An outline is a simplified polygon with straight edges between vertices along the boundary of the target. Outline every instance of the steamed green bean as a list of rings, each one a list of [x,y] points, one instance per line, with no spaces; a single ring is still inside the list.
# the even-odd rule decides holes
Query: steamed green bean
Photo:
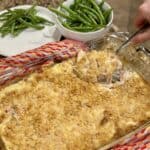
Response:
[[[0,35],[3,37],[9,34],[16,36],[22,32],[26,29],[29,28],[33,28],[37,30],[40,30],[44,28],[44,24],[51,25],[53,25],[53,23],[46,19],[37,15],[37,9],[36,11],[35,6],[30,7],[32,8],[26,9],[16,9],[12,10],[8,9],[6,12],[1,14],[0,16],[0,20],[2,24],[0,26]]]
[[[74,30],[80,32],[89,32],[98,30],[106,26],[109,22],[110,16],[112,12],[112,9],[105,10],[103,6],[105,4],[104,0],[101,1],[101,3],[97,3],[96,0],[75,0],[73,4],[70,5],[70,7],[64,5],[60,5],[60,9],[56,9],[49,7],[50,10],[59,16],[59,20],[61,20],[62,25],[67,28],[71,30]]]

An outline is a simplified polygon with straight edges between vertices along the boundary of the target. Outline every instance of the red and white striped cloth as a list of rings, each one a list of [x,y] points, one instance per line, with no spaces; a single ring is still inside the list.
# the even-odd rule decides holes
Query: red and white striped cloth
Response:
[[[56,61],[61,61],[74,56],[81,50],[86,50],[87,48],[87,46],[81,42],[72,40],[70,40],[67,39],[62,41],[51,43],[46,44],[38,48],[33,49],[21,54],[14,56],[1,59],[0,60],[0,85],[2,85],[9,81],[10,81],[16,78],[17,77],[23,76],[31,71],[35,70],[43,64],[48,63],[48,64],[53,63]],[[38,65],[33,65],[36,64]]]
[[[124,140],[118,144],[113,148],[110,150],[150,150],[150,125],[149,125],[143,129],[132,136],[131,136],[128,138]]]

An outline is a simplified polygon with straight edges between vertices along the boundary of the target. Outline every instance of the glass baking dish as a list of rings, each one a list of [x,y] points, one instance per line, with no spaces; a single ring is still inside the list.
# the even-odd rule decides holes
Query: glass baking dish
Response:
[[[2,87],[5,87],[10,86],[23,80],[24,81],[28,80],[28,76],[29,76],[35,73],[41,69],[39,69],[40,67],[38,66],[42,66],[41,68],[49,67],[49,64],[43,65],[47,60],[54,61],[54,63],[51,63],[54,67],[56,62],[54,60],[53,56],[45,56],[47,57],[43,57],[35,61],[36,60],[28,62],[26,65],[21,65],[23,66],[16,67],[16,70],[12,69],[13,68],[8,69],[6,73],[2,73],[1,76],[1,83],[3,83],[3,77],[4,79],[8,78],[12,80],[8,80],[8,82],[6,85],[2,85]],[[142,130],[150,126],[149,119],[147,120],[142,122],[140,126],[141,127],[134,127],[133,130],[136,130],[131,133],[129,132],[131,131],[126,132],[127,135],[124,137],[118,140],[118,138],[113,139],[111,144],[105,144],[102,146],[101,146],[100,150],[113,149],[112,147],[114,147],[117,143],[117,145],[121,143],[127,142],[133,135]],[[89,49],[101,49],[101,47],[107,43],[109,43],[111,40],[113,44],[114,43],[117,41],[120,44],[122,40],[126,39],[128,34],[126,33],[114,33],[116,34],[112,34],[107,37],[102,41],[98,41],[90,43],[91,48]],[[145,49],[142,47],[138,47],[137,51],[142,51],[143,54],[147,55],[148,58],[149,56],[149,50]],[[14,108],[12,109],[9,108],[9,110],[5,110],[15,116]],[[29,67],[31,69],[25,69],[26,70],[28,71],[29,70],[29,72],[24,72],[24,68],[25,67]],[[17,72],[21,72],[21,76],[20,77],[20,73],[17,77]],[[76,51],[77,53],[80,51]],[[35,69],[32,70],[32,67],[33,68]],[[11,76],[13,75],[13,79]],[[43,80],[41,79],[39,78],[39,80]],[[32,83],[32,79],[30,79],[31,81]],[[31,84],[35,84],[34,82]],[[14,92],[15,94],[15,90],[14,88]],[[16,118],[14,119],[18,119],[20,118]],[[30,88],[29,91],[27,92],[30,92]],[[14,75],[15,75],[16,75],[15,78]],[[117,43],[116,46],[118,45]],[[59,62],[61,61],[60,59]],[[30,70],[32,71],[31,73]],[[75,72],[76,74],[76,69]],[[14,81],[16,82],[11,82]],[[104,122],[106,121],[105,119]],[[74,59],[73,57],[72,59]],[[57,64],[59,64],[58,62]],[[111,84],[110,86],[112,86]],[[38,115],[40,115],[39,113]],[[98,145],[97,147],[99,147]],[[37,66],[39,67],[36,67]],[[24,73],[26,74],[23,74]],[[44,88],[44,85],[43,86]],[[9,96],[9,93],[8,94]]]

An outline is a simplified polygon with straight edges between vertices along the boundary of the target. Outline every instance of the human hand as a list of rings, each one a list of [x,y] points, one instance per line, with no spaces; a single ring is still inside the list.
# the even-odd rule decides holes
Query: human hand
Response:
[[[144,0],[144,3],[140,5],[142,6],[139,7],[137,18],[136,16],[135,24],[138,28],[142,28],[140,27],[144,26],[145,23],[149,23],[150,25],[150,0]],[[137,44],[138,43],[140,43],[150,40],[150,27],[143,32],[139,34],[135,37],[133,38],[133,42]]]

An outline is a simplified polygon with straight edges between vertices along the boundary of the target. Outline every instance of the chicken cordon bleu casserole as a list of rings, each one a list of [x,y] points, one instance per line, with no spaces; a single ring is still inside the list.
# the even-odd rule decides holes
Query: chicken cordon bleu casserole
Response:
[[[0,138],[1,150],[95,150],[123,136],[142,125],[150,119],[150,86],[126,63],[115,54],[114,50],[114,46],[111,42],[106,44],[98,51],[94,50],[88,52],[80,51],[77,57],[56,64],[52,66],[47,66],[43,67],[41,72],[35,72],[15,83],[6,86],[0,89]]]

